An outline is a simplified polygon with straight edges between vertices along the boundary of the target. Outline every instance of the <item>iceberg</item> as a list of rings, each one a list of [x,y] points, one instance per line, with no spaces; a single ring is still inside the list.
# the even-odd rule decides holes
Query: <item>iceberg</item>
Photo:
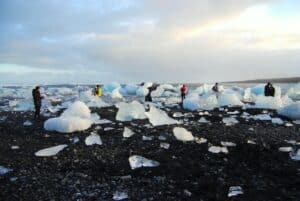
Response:
[[[153,106],[151,106],[149,112],[145,112],[145,114],[149,119],[150,123],[154,126],[169,125],[173,124],[177,124],[179,123],[178,121],[173,119],[167,115],[167,113],[162,110],[159,109]]]
[[[285,116],[293,120],[300,120],[300,103],[299,101],[294,103],[293,103],[282,108],[280,108],[277,110],[278,114],[283,115],[281,116]]]
[[[240,100],[238,96],[234,93],[222,93],[218,98],[218,104],[220,107],[227,106],[242,106],[244,105]]]

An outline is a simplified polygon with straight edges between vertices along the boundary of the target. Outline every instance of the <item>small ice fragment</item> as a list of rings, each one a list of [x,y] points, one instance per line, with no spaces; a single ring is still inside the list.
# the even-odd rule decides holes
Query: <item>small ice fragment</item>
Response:
[[[268,121],[272,120],[271,116],[268,114],[257,114],[259,115],[254,115],[253,118],[255,120]]]
[[[103,129],[105,130],[103,131],[107,131],[114,130],[114,128],[112,127],[107,127]]]
[[[144,141],[149,141],[153,140],[153,136],[144,136],[143,134],[142,139]]]
[[[113,123],[113,122],[107,119],[101,119],[97,121],[99,125],[100,124],[109,124]]]
[[[272,120],[271,120],[273,124],[283,125],[284,123],[282,119],[278,118],[272,118]]]
[[[223,153],[227,154],[228,152],[228,151],[227,147],[214,146],[210,146],[212,147],[209,147],[208,151],[212,153]]]
[[[205,117],[201,117],[198,121],[200,123],[209,123],[209,122]]]
[[[300,125],[300,120],[294,120],[293,123],[299,125]]]
[[[250,144],[255,144],[257,143],[251,140],[247,140],[247,143]]]
[[[159,140],[164,141],[166,140],[166,137],[161,135],[158,137]]]
[[[236,145],[236,144],[232,142],[222,141],[221,140],[221,145],[225,147],[235,147]]]
[[[286,125],[284,126],[288,127],[292,127],[293,125],[293,124],[288,122],[284,124]]]
[[[225,117],[227,118],[223,118],[223,120],[222,120],[225,125],[228,126],[230,126],[238,123],[240,122],[233,117]]]
[[[192,194],[189,190],[185,189],[184,191],[184,195],[188,197],[191,197],[192,195]]]
[[[89,146],[96,144],[97,145],[102,145],[102,141],[100,137],[97,133],[92,132],[89,136],[86,137],[85,142],[86,145]]]
[[[286,140],[286,143],[294,145],[296,144],[296,141],[294,140]]]
[[[290,152],[290,158],[293,160],[300,161],[300,150],[299,148],[297,152],[294,151]]]
[[[229,188],[228,197],[231,197],[243,194],[243,191],[241,187],[239,186],[233,186]]]
[[[11,146],[11,149],[14,150],[21,148],[18,146]]]
[[[53,156],[57,154],[69,145],[63,144],[61,145],[55,146],[47,148],[40,150],[34,154],[37,156],[42,157],[44,157]]]
[[[191,118],[195,116],[191,113],[185,113],[184,116],[188,118]]]
[[[174,118],[177,118],[185,116],[180,112],[175,112],[173,115]]]
[[[134,135],[135,134],[132,130],[127,127],[125,127],[123,132],[123,136],[124,138],[128,138]]]
[[[6,174],[11,171],[12,171],[12,169],[4,167],[5,166],[0,166],[0,175],[2,175]]]
[[[160,143],[160,147],[165,149],[169,149],[170,145],[169,143]]]
[[[102,127],[98,125],[98,126],[95,127],[95,130],[99,130],[103,128]]]
[[[187,141],[193,141],[194,139],[194,137],[191,132],[188,131],[184,128],[179,127],[175,127],[173,130],[173,133],[177,140],[184,141],[184,142]]]
[[[74,144],[78,143],[80,140],[78,137],[73,137],[75,138],[71,138],[70,141]]]
[[[28,120],[24,122],[23,125],[26,126],[32,126],[32,122],[31,122]]]
[[[113,195],[113,200],[119,201],[117,200],[123,200],[128,198],[128,194],[126,192],[122,192],[116,191]]]
[[[160,163],[156,161],[148,159],[144,157],[137,155],[132,155],[134,156],[130,156],[129,159],[130,166],[132,170],[143,167],[156,167],[160,165]]]
[[[11,177],[10,180],[12,182],[14,182],[19,178],[15,177]]]
[[[203,138],[201,138],[195,137],[195,142],[198,144],[202,144],[207,142],[207,139]]]
[[[279,151],[284,152],[289,152],[293,151],[293,148],[291,147],[281,147],[280,146]]]
[[[229,112],[228,110],[227,114],[231,114],[231,115],[235,114],[239,114],[241,112],[237,111]]]

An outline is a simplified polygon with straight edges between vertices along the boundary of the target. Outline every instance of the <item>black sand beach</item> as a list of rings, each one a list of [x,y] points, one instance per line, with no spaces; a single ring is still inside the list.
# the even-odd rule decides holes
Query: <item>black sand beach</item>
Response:
[[[34,125],[26,127],[22,124],[27,120],[32,120],[32,112],[0,112],[0,117],[7,116],[5,120],[0,121],[0,165],[14,170],[0,177],[0,200],[112,200],[113,194],[117,191],[128,193],[128,200],[210,200],[223,201],[227,200],[256,201],[300,201],[300,162],[291,160],[288,153],[279,152],[278,148],[284,146],[300,146],[288,144],[285,140],[293,140],[300,141],[300,126],[295,124],[289,127],[282,125],[275,125],[268,121],[255,121],[250,119],[248,122],[238,116],[239,123],[232,126],[226,126],[219,115],[230,116],[222,111],[216,110],[212,111],[210,116],[205,116],[212,124],[203,124],[197,123],[200,117],[197,111],[185,118],[187,125],[179,125],[192,132],[194,136],[206,138],[209,142],[202,144],[191,142],[184,143],[175,139],[172,132],[175,125],[146,128],[144,124],[149,124],[148,120],[137,120],[126,123],[115,122],[116,108],[91,109],[99,114],[101,118],[112,120],[116,124],[101,125],[102,129],[96,130],[102,139],[103,145],[86,146],[84,140],[95,129],[96,125],[85,131],[68,134],[50,132],[43,130],[43,122],[48,118],[42,117],[41,121],[32,121]],[[128,157],[135,154],[161,162],[159,167],[131,170],[128,161]],[[35,151],[60,144],[68,144],[68,147],[55,156],[51,157],[38,157],[34,155]],[[220,153],[216,154],[207,151],[210,144],[220,146],[221,140],[236,143],[237,147],[228,147],[229,154]],[[229,198],[227,194],[231,186],[241,186],[244,194]],[[127,140],[122,137],[124,125],[137,133]],[[171,144],[169,149],[159,148],[162,141]],[[152,141],[142,141],[142,135],[154,137]],[[246,110],[251,114],[258,114],[263,110]],[[168,111],[169,115],[180,110],[175,108]],[[74,144],[71,139],[77,137],[81,140]],[[114,127],[114,130],[104,131],[104,127]],[[19,149],[12,150],[10,146],[19,146]],[[257,144],[246,143],[249,139]],[[161,140],[160,136],[164,136],[166,140]],[[277,112],[271,111],[275,117]],[[236,111],[236,107],[229,110]]]

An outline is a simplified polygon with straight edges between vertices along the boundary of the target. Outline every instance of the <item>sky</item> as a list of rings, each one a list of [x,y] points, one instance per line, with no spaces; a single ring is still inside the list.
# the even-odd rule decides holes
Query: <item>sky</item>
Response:
[[[174,82],[199,83],[271,78],[291,77],[300,76],[300,0],[294,0],[178,0],[29,0],[0,0],[0,84],[22,84],[105,83],[115,81],[125,83],[136,83],[144,81],[149,81],[165,83]]]

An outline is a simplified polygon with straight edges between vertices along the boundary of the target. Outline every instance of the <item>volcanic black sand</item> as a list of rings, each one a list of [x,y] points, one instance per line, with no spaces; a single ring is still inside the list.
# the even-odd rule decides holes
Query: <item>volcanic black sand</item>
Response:
[[[292,146],[284,140],[293,140],[300,141],[300,127],[296,124],[290,127],[282,125],[274,125],[269,121],[264,122],[251,120],[247,121],[238,117],[240,123],[232,126],[226,126],[221,122],[222,118],[219,114],[227,115],[223,112],[216,110],[206,117],[212,124],[201,124],[197,122],[200,117],[197,112],[193,113],[194,117],[185,117],[186,125],[180,125],[192,132],[194,136],[206,138],[209,143],[199,144],[192,142],[184,143],[175,139],[171,131],[176,125],[147,128],[143,125],[149,124],[148,120],[138,120],[126,123],[115,122],[117,108],[92,109],[103,118],[112,120],[116,124],[100,125],[103,127],[97,131],[103,141],[103,145],[86,146],[84,140],[95,129],[96,125],[85,131],[68,134],[48,132],[43,129],[43,122],[48,118],[42,117],[41,121],[32,121],[33,114],[29,112],[1,112],[0,117],[7,116],[7,119],[0,122],[0,165],[14,170],[4,175],[0,175],[0,200],[112,200],[113,193],[117,191],[128,193],[128,200],[217,200],[221,201],[232,200],[263,201],[287,200],[300,201],[300,163],[289,158],[289,153],[279,152],[278,148],[282,146]],[[160,162],[160,167],[144,168],[133,170],[129,167],[128,157],[135,154]],[[35,151],[60,144],[68,144],[68,147],[55,156],[51,157],[38,157],[34,155]],[[229,153],[212,154],[207,150],[210,145],[220,145],[220,141],[228,141],[236,143],[237,147],[228,147]],[[241,186],[245,194],[229,198],[227,194],[230,186]],[[123,139],[122,134],[125,125],[137,133],[129,139]],[[160,148],[160,141],[157,136],[164,136],[170,145],[169,149]],[[142,141],[142,135],[155,137],[150,141]],[[34,125],[27,127],[22,125],[27,120],[31,120]],[[247,110],[252,114],[262,113],[262,110]],[[77,137],[81,140],[74,144],[70,139]],[[104,131],[104,127],[114,127],[114,130]],[[11,146],[20,146],[20,149],[12,150]],[[255,144],[247,144],[248,139],[257,143]],[[179,109],[171,109],[170,115],[175,111]]]

